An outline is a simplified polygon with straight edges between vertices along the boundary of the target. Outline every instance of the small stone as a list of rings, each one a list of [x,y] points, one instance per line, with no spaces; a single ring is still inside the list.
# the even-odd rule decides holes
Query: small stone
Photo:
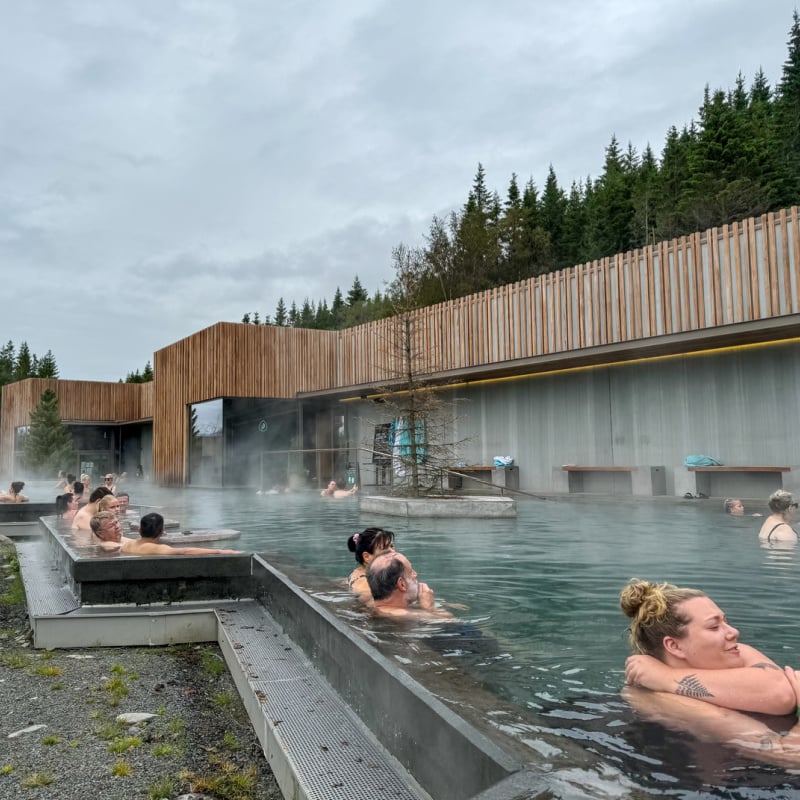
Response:
[[[20,737],[20,736],[28,733],[32,733],[48,727],[44,724],[33,724],[23,729],[10,733],[7,738],[11,739]]]
[[[148,722],[157,716],[153,713],[139,712],[122,713],[116,717],[116,721],[133,725],[136,725]]]

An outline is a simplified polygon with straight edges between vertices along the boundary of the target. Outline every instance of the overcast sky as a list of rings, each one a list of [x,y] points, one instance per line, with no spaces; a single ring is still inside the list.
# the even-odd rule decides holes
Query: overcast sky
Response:
[[[240,321],[245,311],[273,314],[277,301],[331,300],[338,285],[346,295],[356,274],[371,295],[391,280],[390,251],[397,243],[420,244],[432,217],[463,205],[480,161],[490,187],[504,196],[512,171],[542,187],[551,162],[562,186],[600,170],[611,134],[641,151],[649,141],[658,156],[669,126],[687,124],[697,113],[705,86],[730,88],[741,70],[748,84],[760,66],[775,87],[785,59],[795,0],[498,0],[330,0],[282,2],[271,0],[85,0],[27,0],[3,3],[0,57],[0,341],[26,342],[40,356],[52,348],[63,379],[116,380],[143,366],[156,350],[218,321]]]

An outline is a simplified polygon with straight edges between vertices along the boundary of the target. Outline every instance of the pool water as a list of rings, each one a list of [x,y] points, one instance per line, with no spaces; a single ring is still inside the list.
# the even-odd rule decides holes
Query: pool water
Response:
[[[753,762],[637,719],[619,696],[628,649],[625,617],[618,608],[619,591],[632,576],[704,589],[724,610],[744,641],[755,646],[778,663],[800,666],[800,627],[796,622],[799,570],[796,549],[764,549],[756,538],[762,520],[725,516],[718,501],[640,501],[608,498],[519,502],[517,520],[424,520],[360,515],[357,499],[334,500],[313,494],[257,495],[253,490],[163,490],[131,483],[132,502],[155,505],[187,527],[241,529],[236,546],[261,553],[289,572],[305,588],[382,648],[435,693],[496,734],[506,736],[535,763],[546,767],[567,755],[575,769],[552,771],[550,790],[553,797],[602,797],[753,798],[800,797],[800,764],[797,774]],[[345,542],[351,533],[373,524],[395,530],[396,544],[442,601],[467,607],[456,612],[464,625],[425,625],[399,631],[359,613],[340,584],[355,564]],[[456,688],[463,673],[481,688],[466,702]]]

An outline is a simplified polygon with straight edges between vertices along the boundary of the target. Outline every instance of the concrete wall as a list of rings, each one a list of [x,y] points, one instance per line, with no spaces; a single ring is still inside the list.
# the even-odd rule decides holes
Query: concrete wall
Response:
[[[562,491],[557,468],[564,464],[666,467],[667,494],[684,494],[686,480],[695,478],[680,467],[689,453],[711,455],[726,465],[800,465],[800,423],[796,420],[800,401],[800,342],[732,349],[712,354],[674,357],[559,374],[536,376],[449,390],[456,402],[456,438],[472,439],[464,446],[462,460],[470,464],[490,464],[494,455],[511,455],[519,467],[521,489],[533,492]],[[714,475],[718,493],[760,497],[779,486],[774,475],[730,475]],[[366,403],[350,409],[359,442],[369,441],[376,412],[375,404]],[[586,492],[611,490],[601,483],[612,476],[586,476]],[[800,488],[800,470],[782,474],[783,486],[791,491]]]

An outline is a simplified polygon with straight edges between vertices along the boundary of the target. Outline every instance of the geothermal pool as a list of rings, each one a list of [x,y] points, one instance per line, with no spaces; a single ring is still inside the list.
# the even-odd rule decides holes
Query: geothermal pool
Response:
[[[800,626],[795,623],[800,572],[796,549],[763,549],[757,539],[760,519],[727,517],[716,500],[650,501],[598,498],[519,502],[517,520],[420,520],[361,515],[355,499],[334,500],[307,493],[259,496],[252,490],[164,490],[131,482],[131,502],[160,506],[163,514],[181,520],[183,528],[238,528],[243,534],[234,546],[261,552],[318,599],[357,628],[458,711],[509,739],[535,763],[544,763],[558,751],[569,751],[576,769],[567,786],[551,785],[553,798],[587,797],[766,798],[800,797],[800,775],[743,760],[724,750],[637,720],[618,695],[627,651],[626,620],[616,605],[620,588],[633,576],[702,588],[723,608],[745,642],[755,645],[778,663],[800,666]],[[458,638],[445,626],[424,626],[399,632],[364,617],[340,587],[355,562],[345,545],[348,535],[372,524],[395,530],[397,548],[406,554],[440,600],[467,606],[455,613],[464,620],[468,635]],[[463,698],[462,672],[477,682],[482,691]]]

